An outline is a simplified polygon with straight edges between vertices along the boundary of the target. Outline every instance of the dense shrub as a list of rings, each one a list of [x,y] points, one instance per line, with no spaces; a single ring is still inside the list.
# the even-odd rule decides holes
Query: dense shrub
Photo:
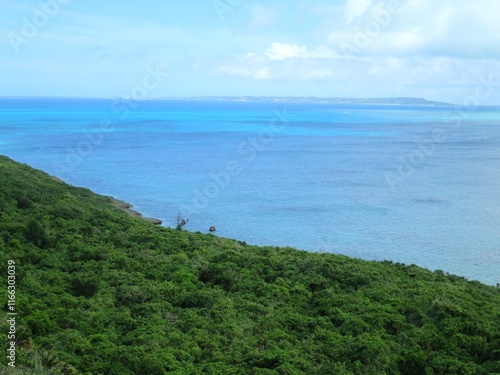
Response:
[[[28,222],[26,226],[26,239],[35,245],[40,248],[45,248],[48,243],[48,239],[46,231],[43,227],[37,220],[32,218]]]
[[[43,173],[0,156],[0,265],[15,259],[18,314],[18,368],[10,373],[72,374],[77,370],[82,374],[236,374],[375,374],[500,374],[500,289],[439,271],[433,272],[415,266],[389,262],[369,262],[338,255],[309,253],[288,248],[258,247],[210,235],[157,227],[112,207],[106,198],[55,181]],[[6,320],[0,322],[0,336],[6,337]],[[0,374],[5,370],[6,356],[0,359]],[[7,295],[6,288],[0,290],[4,308]],[[1,272],[0,282],[6,286],[6,272]]]

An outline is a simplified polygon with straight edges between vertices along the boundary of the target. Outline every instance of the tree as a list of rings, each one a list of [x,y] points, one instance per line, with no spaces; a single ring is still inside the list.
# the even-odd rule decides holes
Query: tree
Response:
[[[26,239],[34,244],[40,248],[44,248],[47,246],[48,242],[47,234],[45,230],[41,224],[37,220],[32,218],[28,222],[26,228]]]
[[[184,226],[189,222],[189,219],[184,219],[181,213],[179,213],[176,218],[176,230],[182,231]]]

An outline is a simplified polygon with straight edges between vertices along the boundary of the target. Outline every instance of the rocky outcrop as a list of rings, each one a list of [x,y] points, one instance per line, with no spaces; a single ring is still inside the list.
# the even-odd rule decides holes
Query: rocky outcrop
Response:
[[[144,217],[143,218],[142,214],[137,211],[131,209],[132,205],[131,204],[121,200],[115,199],[114,197],[108,196],[107,195],[107,200],[114,206],[119,209],[127,213],[131,216],[133,217],[142,219],[152,224],[157,225],[161,225],[162,221],[160,219]]]

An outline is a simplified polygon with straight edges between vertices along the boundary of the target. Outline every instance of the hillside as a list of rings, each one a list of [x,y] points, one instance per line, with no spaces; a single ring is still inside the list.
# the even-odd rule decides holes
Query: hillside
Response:
[[[339,255],[310,253],[289,248],[257,247],[207,234],[185,232],[156,226],[115,208],[106,197],[59,182],[42,172],[0,156],[0,247],[2,316],[0,333],[3,343],[7,341],[7,263],[13,259],[16,267],[17,356],[15,371],[7,372],[7,358],[2,355],[0,372],[26,375],[31,368],[37,374],[214,374],[288,374],[378,374],[500,374],[500,289],[439,271],[431,272],[413,265],[363,261]]]

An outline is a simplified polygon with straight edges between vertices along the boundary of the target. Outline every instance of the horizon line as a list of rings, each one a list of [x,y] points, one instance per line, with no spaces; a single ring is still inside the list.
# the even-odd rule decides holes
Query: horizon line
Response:
[[[188,100],[211,99],[274,99],[297,100],[301,99],[318,100],[393,100],[404,99],[409,100],[419,100],[430,104],[434,103],[440,105],[455,106],[459,106],[459,104],[435,100],[429,100],[423,97],[401,96],[358,97],[336,96],[285,96],[273,96],[251,95],[200,95],[196,96],[174,96],[156,97],[134,98],[125,98],[136,101],[161,100]],[[106,96],[52,95],[0,95],[0,99],[96,99],[109,100],[124,99],[124,96]],[[485,107],[500,106],[500,104],[485,104],[478,107]],[[372,103],[375,104],[384,104],[382,103]],[[390,104],[399,104],[397,103],[387,103]],[[410,103],[400,103],[403,104],[412,104]]]

